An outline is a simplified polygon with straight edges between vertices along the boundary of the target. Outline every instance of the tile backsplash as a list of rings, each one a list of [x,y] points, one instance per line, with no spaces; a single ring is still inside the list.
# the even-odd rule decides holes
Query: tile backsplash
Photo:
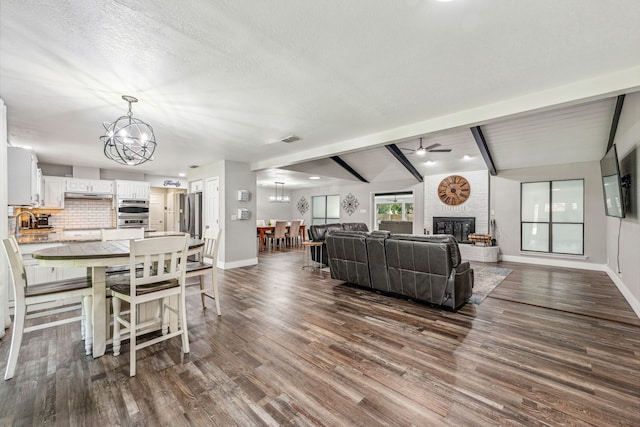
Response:
[[[66,199],[64,209],[53,213],[50,219],[50,225],[56,228],[73,229],[89,229],[112,228],[116,227],[116,215],[111,200],[95,200],[73,199]]]

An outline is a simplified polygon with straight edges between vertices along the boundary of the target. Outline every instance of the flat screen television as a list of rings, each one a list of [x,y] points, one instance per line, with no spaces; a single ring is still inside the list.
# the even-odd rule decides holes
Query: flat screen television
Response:
[[[604,197],[605,211],[607,216],[625,218],[625,210],[623,190],[616,147],[614,143],[601,160],[600,164]]]

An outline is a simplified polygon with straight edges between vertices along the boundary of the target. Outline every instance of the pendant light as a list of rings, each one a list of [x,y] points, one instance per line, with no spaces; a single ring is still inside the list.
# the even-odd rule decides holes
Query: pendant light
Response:
[[[284,183],[282,182],[275,182],[275,195],[271,195],[269,196],[270,202],[275,203],[289,203],[290,201],[289,196],[284,194]]]
[[[128,112],[126,116],[122,116],[111,123],[106,122],[103,124],[107,134],[100,137],[104,144],[104,153],[106,157],[123,165],[136,166],[153,159],[153,155],[157,145],[152,127],[148,124],[141,120],[133,117],[131,107],[133,102],[138,102],[138,99],[132,96],[124,95],[122,97],[128,104]]]

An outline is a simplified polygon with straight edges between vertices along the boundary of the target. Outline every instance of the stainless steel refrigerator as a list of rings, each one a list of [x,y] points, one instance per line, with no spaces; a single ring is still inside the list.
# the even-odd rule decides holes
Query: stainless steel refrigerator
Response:
[[[201,238],[203,230],[202,225],[202,202],[203,204],[202,192],[195,192],[197,193],[180,194],[179,201],[180,225],[180,232],[187,232],[194,238]]]

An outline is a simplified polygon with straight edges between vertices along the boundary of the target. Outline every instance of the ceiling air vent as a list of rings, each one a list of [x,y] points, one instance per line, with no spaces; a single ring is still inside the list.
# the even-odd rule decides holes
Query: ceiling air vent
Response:
[[[294,135],[290,135],[282,139],[281,141],[285,143],[292,143],[300,140],[303,139],[299,137]]]

